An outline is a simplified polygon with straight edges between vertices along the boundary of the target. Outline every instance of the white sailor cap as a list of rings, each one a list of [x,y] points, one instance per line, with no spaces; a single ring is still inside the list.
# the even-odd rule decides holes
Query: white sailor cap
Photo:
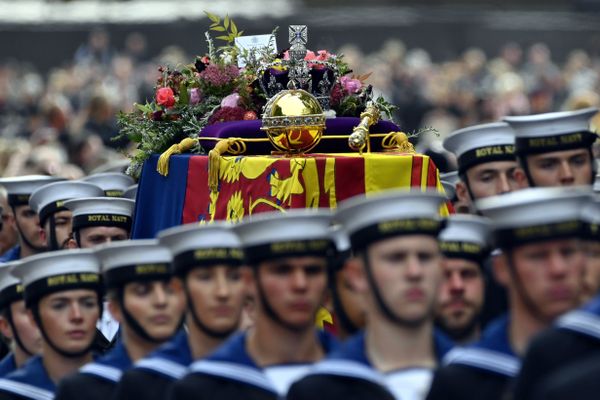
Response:
[[[158,233],[158,237],[160,244],[168,248],[173,255],[173,265],[175,274],[183,276],[192,268],[205,266],[207,267],[222,264],[236,266],[243,265],[244,257],[240,240],[230,223],[222,221],[216,221],[209,224],[202,225],[194,224],[188,224],[167,229]]]
[[[23,286],[18,278],[12,275],[12,269],[22,261],[17,260],[1,265],[0,266],[0,310],[4,309],[12,303],[23,299]]]
[[[455,198],[456,194],[456,189],[455,184],[452,183],[448,181],[441,180],[440,182],[443,186],[445,195],[448,200],[452,200]]]
[[[590,147],[597,138],[595,133],[590,132],[590,119],[599,112],[597,108],[587,108],[582,110],[546,113],[526,116],[515,116],[502,118],[514,129],[516,137],[516,152],[520,155],[535,154]]]
[[[60,178],[46,175],[27,175],[25,176],[13,177],[0,179],[0,185],[6,188],[7,194],[8,204],[14,207],[15,206],[25,205],[29,204],[29,198],[34,191],[43,186],[53,182],[64,181],[64,178]]]
[[[571,188],[553,187],[529,188],[506,194],[481,199],[476,201],[476,207],[483,215],[492,219],[494,226],[494,234],[496,245],[502,248],[509,248],[529,243],[560,238],[570,238],[581,237],[583,233],[581,214],[581,209],[591,196],[591,189],[584,187]]]
[[[118,241],[99,246],[95,248],[95,253],[101,263],[101,269],[104,280],[105,287],[110,288],[119,288],[131,282],[159,280],[164,280],[169,279],[172,275],[171,267],[172,259],[172,255],[170,251],[167,247],[160,245],[158,240],[153,239]]]
[[[492,222],[487,218],[473,215],[459,214],[448,216],[446,222],[446,226],[440,233],[438,238],[441,250],[444,255],[449,258],[462,258],[481,263],[489,254],[491,246],[491,236]]]
[[[372,243],[391,237],[410,234],[423,234],[437,236],[442,227],[443,222],[439,215],[440,207],[445,203],[446,199],[442,194],[432,191],[423,192],[418,190],[392,190],[368,196],[364,195],[355,197],[340,203],[335,216],[336,221],[344,226],[350,237],[353,249],[357,250],[365,248]]]
[[[122,197],[124,192],[131,186],[135,184],[134,179],[128,175],[118,172],[108,172],[104,173],[92,174],[80,180],[95,184],[103,189],[106,196],[109,197]]]
[[[460,178],[457,170],[444,173],[440,173],[439,178],[440,176],[440,180],[452,183],[454,185],[456,185],[459,181],[460,183]]]
[[[122,197],[127,198],[132,200],[136,200],[137,192],[138,188],[138,184],[136,184],[128,187],[123,193]]]
[[[305,256],[332,257],[335,253],[335,244],[331,233],[332,214],[329,209],[289,209],[285,213],[273,212],[257,214],[245,218],[233,228],[239,235],[249,264],[254,265],[266,260],[279,258]]]
[[[12,268],[12,274],[21,281],[24,288],[24,295],[26,304],[29,308],[42,297],[55,292],[78,289],[90,289],[100,292],[102,287],[100,277],[100,262],[90,249],[70,249],[43,253],[22,259],[21,263]]]
[[[584,226],[584,230],[588,239],[595,241],[600,241],[600,197],[596,195],[590,198],[585,204],[581,210],[581,216]]]
[[[73,231],[86,227],[103,226],[118,227],[130,231],[132,222],[132,216],[135,204],[133,200],[123,198],[99,197],[83,197],[65,201],[63,206],[73,212]]]
[[[341,225],[333,225],[332,228],[332,234],[335,244],[337,254],[335,266],[335,270],[340,269],[345,261],[351,256],[351,246],[350,239],[347,233]]]
[[[49,216],[57,212],[67,210],[64,206],[64,201],[76,198],[85,197],[104,196],[103,190],[98,186],[90,183],[78,181],[64,181],[49,184],[40,187],[32,193],[29,203],[32,209],[36,211],[39,216],[41,225],[43,225]]]
[[[596,193],[600,193],[600,174],[598,174],[595,176],[595,180],[593,186],[593,191]]]
[[[508,124],[503,122],[494,122],[496,123],[483,124],[465,128],[455,131],[445,138],[443,142],[444,148],[456,156],[460,173],[464,173],[468,169],[478,164],[495,161],[516,160],[515,149],[515,136],[514,132]]]

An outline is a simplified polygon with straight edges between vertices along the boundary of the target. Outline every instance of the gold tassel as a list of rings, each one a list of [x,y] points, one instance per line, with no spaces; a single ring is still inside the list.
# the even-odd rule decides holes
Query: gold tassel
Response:
[[[219,169],[220,165],[220,159],[221,155],[228,152],[232,154],[243,154],[246,150],[246,145],[242,138],[228,138],[219,141],[212,150],[210,150],[208,154],[209,160],[209,188],[211,192],[216,192],[218,189],[219,177],[220,173]]]
[[[180,154],[185,151],[189,150],[198,144],[198,139],[189,138],[185,138],[178,144],[174,144],[168,149],[160,155],[157,165],[157,170],[162,176],[167,176],[169,172],[169,161],[171,156],[175,154]]]
[[[382,147],[387,150],[396,150],[405,153],[415,154],[415,150],[413,145],[408,139],[407,135],[403,132],[391,132],[382,139]]]

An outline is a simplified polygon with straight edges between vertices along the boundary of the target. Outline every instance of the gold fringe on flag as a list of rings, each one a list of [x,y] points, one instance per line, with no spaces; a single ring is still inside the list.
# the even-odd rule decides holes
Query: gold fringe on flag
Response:
[[[189,150],[198,144],[198,139],[188,138],[184,138],[180,143],[172,145],[172,146],[160,155],[157,165],[157,170],[162,176],[167,176],[169,172],[169,161],[171,156],[175,154],[180,154],[185,151]]]
[[[240,138],[226,138],[228,139],[223,139],[217,142],[213,149],[209,151],[208,155],[209,159],[209,188],[211,192],[216,192],[218,189],[219,178],[220,158],[222,154],[227,153],[236,155],[245,153],[246,149],[246,144],[244,140]]]

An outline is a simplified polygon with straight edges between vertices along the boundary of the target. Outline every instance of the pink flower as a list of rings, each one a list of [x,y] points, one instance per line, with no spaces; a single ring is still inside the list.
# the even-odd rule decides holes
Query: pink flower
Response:
[[[340,79],[340,83],[345,91],[349,94],[353,94],[357,93],[361,90],[362,86],[362,84],[360,80],[356,79],[352,79],[351,77],[347,76],[342,76]]]
[[[221,107],[236,107],[238,106],[240,97],[238,93],[233,93],[223,98],[221,102]]]
[[[327,50],[319,50],[318,53],[318,57],[317,55],[315,59],[321,61],[326,61],[330,58],[331,54],[327,52]]]
[[[156,92],[156,100],[157,104],[161,105],[167,108],[168,108],[172,107],[175,103],[175,99],[173,90],[169,87],[160,87]]]
[[[209,64],[199,75],[201,79],[205,81],[209,85],[216,87],[221,87],[232,83],[234,79],[238,77],[239,73],[239,68],[233,65],[229,65],[221,67],[215,64]]]
[[[202,96],[199,88],[191,88],[189,94],[189,103],[193,105],[195,105],[199,103],[200,101]]]

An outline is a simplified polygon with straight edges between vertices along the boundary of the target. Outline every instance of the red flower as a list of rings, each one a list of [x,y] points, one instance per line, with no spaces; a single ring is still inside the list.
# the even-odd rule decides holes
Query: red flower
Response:
[[[161,105],[167,108],[168,108],[172,107],[175,103],[176,99],[175,101],[174,93],[172,89],[168,87],[160,87],[156,92],[156,100],[157,104]]]
[[[221,122],[235,121],[239,121],[244,119],[244,117],[246,110],[240,107],[220,107],[209,119],[208,124],[210,125]]]

